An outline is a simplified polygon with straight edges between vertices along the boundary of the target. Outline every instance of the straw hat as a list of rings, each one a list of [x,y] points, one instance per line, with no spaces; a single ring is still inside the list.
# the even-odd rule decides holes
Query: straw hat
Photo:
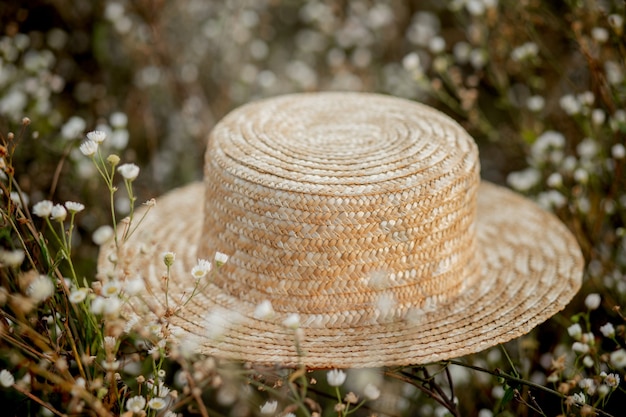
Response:
[[[223,358],[289,366],[301,364],[316,368],[422,364],[477,352],[524,334],[564,308],[581,286],[583,259],[575,238],[559,220],[528,200],[498,186],[480,180],[478,152],[474,141],[456,122],[430,107],[405,100],[381,95],[354,93],[316,93],[281,96],[248,104],[231,112],[211,132],[206,153],[203,183],[187,185],[160,198],[139,229],[116,253],[112,246],[103,250],[98,262],[101,275],[120,278],[143,276],[147,292],[133,306],[135,313],[169,317],[171,336],[195,345],[197,351]],[[200,258],[212,260],[216,251],[229,255],[228,261],[197,282],[191,271]],[[167,250],[177,255],[167,280],[163,254]]]

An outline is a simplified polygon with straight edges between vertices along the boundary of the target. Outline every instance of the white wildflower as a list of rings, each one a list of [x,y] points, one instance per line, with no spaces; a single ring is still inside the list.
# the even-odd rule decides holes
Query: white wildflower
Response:
[[[590,91],[585,91],[585,92],[578,94],[577,97],[578,101],[583,105],[587,106],[591,106],[594,103],[595,99],[595,95]]]
[[[283,321],[283,325],[288,328],[295,329],[299,328],[300,326],[300,318],[298,314],[294,313],[292,314],[291,314]]]
[[[438,54],[444,51],[446,47],[446,44],[445,39],[439,36],[434,36],[436,37],[431,38],[428,43],[428,47],[431,53],[436,54]]]
[[[610,361],[612,365],[616,368],[622,368],[626,367],[626,350],[622,349],[618,350],[610,353]]]
[[[583,365],[588,368],[591,368],[593,365],[594,367],[594,359],[587,355],[583,359]]]
[[[37,302],[41,302],[44,301],[53,295],[55,290],[55,287],[50,277],[44,275],[40,275],[34,279],[29,286],[27,292],[28,296]]]
[[[620,382],[620,378],[619,374],[611,373],[609,373],[604,379],[604,383],[608,385],[608,386],[612,388],[616,388],[619,386]]]
[[[582,168],[577,168],[574,172],[574,178],[577,182],[581,184],[585,184],[588,182],[589,176],[589,175],[588,171]]]
[[[254,313],[254,317],[258,319],[267,319],[273,317],[274,313],[274,311],[271,303],[269,300],[265,300],[259,304],[255,309]]]
[[[528,191],[538,183],[541,178],[540,172],[534,168],[530,167],[520,171],[512,172],[508,175],[507,180],[508,184],[515,189],[519,191]]]
[[[580,354],[584,354],[588,353],[590,349],[588,345],[584,343],[578,342],[574,342],[572,346],[572,350]]]
[[[218,251],[218,252],[215,253],[215,257],[214,258],[217,265],[218,266],[220,266],[224,264],[228,261],[229,257],[227,254],[223,253]]]
[[[90,157],[94,156],[98,150],[98,143],[95,142],[90,140],[84,140],[79,147],[80,152],[84,155]]]
[[[595,293],[590,293],[585,299],[585,306],[590,310],[595,310],[600,306],[601,302],[601,297],[599,294]]]
[[[0,385],[7,388],[12,386],[15,382],[14,376],[8,370],[4,369],[0,372]]]
[[[102,364],[103,369],[110,372],[118,370],[120,365],[120,362],[116,360],[112,360],[114,361],[104,361]]]
[[[538,95],[533,95],[528,98],[526,102],[526,105],[529,110],[535,112],[541,111],[544,108],[545,104],[545,100],[542,96]]]
[[[102,245],[109,241],[114,236],[114,231],[112,227],[108,225],[104,225],[99,227],[93,232],[92,237],[93,242],[98,245]]]
[[[74,290],[70,293],[69,297],[69,301],[74,304],[79,303],[85,300],[88,294],[89,290],[86,288],[80,288],[75,290]]]
[[[364,391],[364,396],[370,400],[375,400],[379,398],[380,394],[380,390],[374,385],[370,383],[369,383],[365,386]]]
[[[72,213],[77,213],[83,210],[84,210],[85,206],[82,204],[77,202],[67,201],[65,204],[66,209]]]
[[[595,394],[597,388],[595,383],[593,379],[589,378],[583,378],[583,379],[579,381],[579,387],[584,390],[587,394],[591,396]]]
[[[582,105],[574,95],[570,94],[566,94],[560,98],[559,103],[560,107],[569,115],[575,115],[580,113],[582,109]]]
[[[347,376],[346,373],[341,370],[335,369],[328,371],[326,375],[327,376],[327,380],[329,385],[335,387],[341,386],[345,381]]]
[[[579,323],[575,323],[568,327],[567,331],[570,336],[571,337],[576,340],[580,340],[582,335],[582,328],[580,324]]]
[[[607,19],[609,24],[616,32],[621,34],[622,26],[623,28],[624,19],[622,15],[616,14],[610,14]]]
[[[196,265],[192,268],[191,273],[193,277],[197,280],[206,276],[209,271],[211,270],[212,266],[211,262],[207,260],[203,259],[199,259]]]
[[[533,42],[527,42],[513,49],[511,53],[511,57],[514,62],[519,62],[533,58],[537,56],[539,52],[539,48],[537,44]]]
[[[611,149],[611,153],[614,159],[623,159],[626,155],[626,148],[623,144],[619,143],[614,145]]]
[[[479,70],[483,68],[486,64],[488,60],[488,55],[486,51],[482,49],[476,48],[471,51],[469,57],[469,61],[474,69]]]
[[[557,188],[562,186],[563,184],[563,179],[561,174],[557,172],[553,172],[553,173],[549,175],[546,181],[546,183],[549,187],[553,188]]]
[[[164,399],[159,397],[155,397],[148,401],[148,407],[155,410],[160,410],[166,407],[168,403]]]
[[[268,414],[273,414],[277,411],[278,402],[274,400],[270,400],[272,401],[268,401],[260,407],[260,413],[270,415]]]
[[[565,142],[565,138],[563,134],[559,132],[550,130],[544,132],[538,137],[531,147],[531,152],[533,159],[538,160],[543,160],[547,154],[549,150],[560,149],[564,148]]]
[[[600,43],[604,43],[608,40],[609,36],[609,34],[608,30],[602,27],[594,27],[591,31],[592,38],[597,42]]]
[[[136,295],[143,291],[145,288],[144,280],[140,277],[139,277],[132,279],[125,282],[124,288],[124,292],[127,294],[131,296]]]
[[[403,68],[407,71],[412,72],[416,71],[421,72],[421,62],[419,56],[416,52],[412,52],[404,56],[402,60],[402,64]]]
[[[86,134],[87,138],[87,139],[94,142],[98,144],[102,143],[106,138],[106,134],[104,131],[96,130],[97,131],[92,131]]]
[[[32,210],[35,215],[42,218],[46,218],[50,216],[51,213],[54,206],[55,205],[51,202],[53,201],[45,200],[44,200],[37,203],[33,206],[33,210]]]
[[[584,393],[574,393],[573,396],[574,401],[579,404],[584,404],[586,403],[586,399]]]
[[[144,410],[146,404],[146,400],[143,396],[139,395],[138,396],[134,396],[130,398],[126,401],[126,408],[127,410],[132,412],[133,413],[138,413]]]
[[[132,163],[121,164],[117,169],[117,171],[122,175],[125,180],[131,181],[135,180],[139,174],[140,170],[138,166]]]
[[[105,306],[107,302],[108,301],[104,298],[99,296],[92,300],[90,308],[91,312],[97,315],[102,314],[104,311]]]
[[[77,116],[73,116],[62,126],[61,131],[61,135],[66,139],[70,140],[78,138],[82,135],[85,129],[86,125],[85,120]]]
[[[105,336],[103,341],[105,349],[109,350],[107,351],[112,351],[117,343],[117,339],[115,337],[111,336]]]
[[[9,250],[5,250],[0,247],[0,263],[4,266],[11,266],[13,267],[20,266],[25,258],[25,253],[22,249]]]
[[[608,386],[604,384],[602,384],[598,387],[597,392],[600,398],[602,398],[609,394],[611,390],[612,389]]]
[[[61,222],[63,222],[65,219],[67,215],[67,211],[64,206],[60,204],[56,204],[52,209],[50,215],[51,219]]]
[[[604,336],[608,338],[613,338],[615,335],[615,329],[612,323],[609,322],[600,327],[600,331],[603,335]]]
[[[599,126],[603,124],[606,120],[606,113],[601,109],[597,108],[592,110],[591,117],[592,122],[595,126]]]
[[[16,191],[11,191],[10,194],[10,198],[18,207],[22,208],[22,202],[27,205],[29,204],[29,199],[28,195],[24,193],[20,193]],[[5,176],[3,171],[0,171],[1,174]],[[0,179],[2,179],[2,177],[0,174]]]
[[[122,303],[120,299],[116,297],[112,297],[108,299],[107,299],[103,308],[103,313],[108,316],[114,316],[118,314],[121,307]]]
[[[120,129],[126,127],[128,122],[128,116],[124,113],[119,111],[112,114],[111,115],[109,120],[112,127]]]
[[[101,294],[105,297],[117,296],[120,292],[122,290],[122,286],[120,282],[116,280],[113,280],[108,282],[102,286]]]
[[[468,42],[460,41],[455,44],[452,51],[456,62],[462,65],[467,64],[471,50],[471,46]]]

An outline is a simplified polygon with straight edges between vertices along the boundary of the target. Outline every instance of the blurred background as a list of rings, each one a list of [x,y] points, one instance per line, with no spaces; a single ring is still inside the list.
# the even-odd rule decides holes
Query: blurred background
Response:
[[[93,275],[97,248],[91,241],[92,232],[110,219],[108,194],[91,162],[77,150],[87,131],[98,129],[109,133],[104,149],[140,166],[142,173],[135,183],[140,203],[202,176],[203,154],[208,134],[217,121],[236,106],[258,98],[299,91],[344,90],[379,92],[428,103],[455,118],[473,135],[480,147],[483,177],[516,188],[556,213],[576,234],[588,262],[585,288],[568,313],[584,310],[584,295],[592,291],[602,294],[604,312],[592,317],[593,323],[601,326],[626,297],[626,202],[624,164],[626,124],[624,1],[456,0],[446,1],[408,0],[3,0],[0,6],[0,131],[5,138],[13,131],[20,141],[13,157],[18,182],[29,204],[45,199],[81,201],[89,207],[79,222],[76,246],[85,276]],[[522,351],[528,377],[544,383],[568,322],[566,314],[516,345]],[[122,216],[129,211],[129,200],[120,192],[114,205]],[[22,117],[29,117],[33,123],[22,132]],[[493,395],[484,386],[480,402]],[[554,403],[554,415],[562,405]]]

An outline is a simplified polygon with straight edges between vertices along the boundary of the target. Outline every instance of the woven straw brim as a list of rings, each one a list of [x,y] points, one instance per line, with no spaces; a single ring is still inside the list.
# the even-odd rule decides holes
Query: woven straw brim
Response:
[[[478,190],[477,223],[478,255],[482,260],[482,274],[476,282],[469,283],[460,294],[400,321],[368,323],[350,328],[318,328],[302,325],[299,343],[300,353],[296,350],[295,331],[283,326],[284,314],[262,320],[254,318],[255,305],[250,305],[224,293],[210,283],[187,302],[195,281],[189,272],[197,262],[196,253],[203,225],[204,185],[197,183],[173,191],[159,199],[136,234],[124,245],[118,256],[118,269],[130,277],[143,276],[147,290],[142,300],[161,316],[166,310],[163,252],[171,251],[177,254],[169,279],[167,303],[173,313],[170,318],[173,337],[196,346],[198,351],[218,357],[274,365],[293,366],[302,363],[312,368],[375,367],[389,365],[423,364],[474,353],[523,335],[565,307],[580,287],[583,264],[579,248],[571,234],[557,218],[523,197],[493,184],[482,182]],[[109,247],[101,252],[98,268],[103,275],[110,269],[109,257],[113,249]],[[133,308],[145,323],[150,320],[142,303],[135,302]]]

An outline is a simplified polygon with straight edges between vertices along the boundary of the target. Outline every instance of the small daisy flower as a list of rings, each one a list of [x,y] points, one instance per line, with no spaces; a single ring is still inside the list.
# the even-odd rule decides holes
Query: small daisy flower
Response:
[[[254,317],[258,319],[266,319],[270,318],[274,315],[274,311],[271,303],[269,300],[265,300],[259,304],[255,309],[254,313]]]
[[[104,311],[105,306],[107,302],[105,298],[99,296],[95,298],[94,298],[90,305],[91,312],[98,315],[103,313]]]
[[[599,294],[595,293],[590,293],[585,299],[585,303],[586,307],[590,310],[594,310],[598,308],[600,305],[601,301],[601,297]]]
[[[52,209],[50,215],[52,219],[57,221],[62,222],[64,221],[67,215],[67,211],[64,206],[60,204],[56,204]]]
[[[620,350],[615,351],[610,354],[610,361],[613,366],[617,368],[622,368],[626,367],[626,350],[622,349],[618,349]]]
[[[119,281],[115,280],[108,282],[102,286],[102,290],[101,293],[104,297],[108,297],[115,296],[120,293],[122,289],[122,285]]]
[[[71,292],[69,296],[69,301],[74,304],[80,303],[86,299],[89,290],[86,288],[80,288]]]
[[[288,316],[283,322],[284,326],[292,329],[296,329],[300,327],[300,318],[298,314],[294,313]]]
[[[626,155],[626,147],[622,144],[617,144],[612,146],[611,151],[613,158],[618,159],[623,159]]]
[[[609,322],[600,327],[600,331],[603,335],[604,336],[608,338],[613,338],[615,335],[615,329],[612,323]]]
[[[369,383],[365,386],[364,391],[364,395],[370,400],[375,400],[379,398],[380,394],[380,390],[374,385],[370,383]]]
[[[91,157],[95,155],[98,150],[98,143],[95,142],[91,140],[84,140],[79,147],[80,152],[84,155],[88,157]]]
[[[574,339],[576,340],[580,340],[582,336],[582,328],[579,323],[572,324],[574,325],[569,326],[567,330],[569,335]]]
[[[260,407],[260,410],[261,414],[273,414],[277,411],[278,402],[274,400],[270,401],[268,401]]]
[[[25,253],[22,249],[10,250],[5,250],[0,248],[0,263],[6,266],[20,266],[25,258]]]
[[[347,375],[342,370],[334,369],[327,372],[327,380],[329,385],[335,387],[341,386],[345,381]]]
[[[105,349],[110,350],[114,349],[115,346],[117,342],[116,338],[111,336],[105,336],[104,339],[104,345]]]
[[[27,295],[37,302],[41,302],[46,300],[54,294],[55,287],[52,281],[48,276],[44,275],[40,275],[39,277],[35,278],[29,286],[27,291]]]
[[[575,352],[582,354],[585,354],[589,352],[589,347],[587,344],[579,342],[574,342],[572,346],[572,350]]]
[[[126,281],[124,288],[125,293],[132,296],[132,295],[136,295],[143,291],[145,287],[144,282],[142,278],[139,277],[134,279]]]
[[[88,140],[92,141],[98,144],[102,143],[106,138],[106,134],[105,132],[96,130],[97,131],[92,131],[86,134]]]
[[[224,264],[228,261],[229,256],[228,255],[221,252],[216,252],[215,254],[215,258],[214,258],[217,265],[218,266],[220,266]]]
[[[113,316],[118,314],[120,309],[122,305],[122,303],[120,299],[116,297],[107,298],[103,309],[104,314],[109,316]]]
[[[138,395],[130,398],[126,401],[126,409],[134,413],[138,413],[142,411],[145,407],[146,403],[146,399],[142,396]]]
[[[107,371],[115,371],[119,369],[120,362],[116,360],[112,361],[104,361],[102,364],[103,369]]]
[[[160,410],[166,407],[167,405],[167,401],[162,398],[156,397],[147,402],[148,407],[155,410]]]
[[[584,404],[586,403],[586,399],[584,393],[574,393],[573,396],[574,401],[579,404]]]
[[[139,174],[140,170],[140,168],[136,165],[132,163],[127,163],[121,165],[117,168],[118,172],[122,175],[125,180],[131,181],[135,180]]]
[[[102,245],[110,240],[114,236],[114,231],[112,227],[108,225],[104,225],[99,227],[93,232],[92,237],[93,242],[98,245]]]
[[[85,206],[83,204],[75,202],[69,201],[65,202],[65,206],[70,213],[77,213],[84,210]]]
[[[0,385],[7,388],[12,386],[15,382],[14,376],[8,371],[8,370],[4,369],[0,372]]]
[[[206,276],[209,271],[210,271],[212,266],[210,261],[204,260],[205,259],[200,259],[197,264],[193,267],[191,272],[194,278],[197,280]]]
[[[605,377],[604,382],[605,384],[612,388],[616,388],[619,386],[620,382],[620,376],[614,373],[610,373]]]
[[[37,203],[33,206],[33,210],[32,210],[35,215],[42,218],[46,218],[50,216],[54,205],[52,201],[46,200],[44,200]]]

